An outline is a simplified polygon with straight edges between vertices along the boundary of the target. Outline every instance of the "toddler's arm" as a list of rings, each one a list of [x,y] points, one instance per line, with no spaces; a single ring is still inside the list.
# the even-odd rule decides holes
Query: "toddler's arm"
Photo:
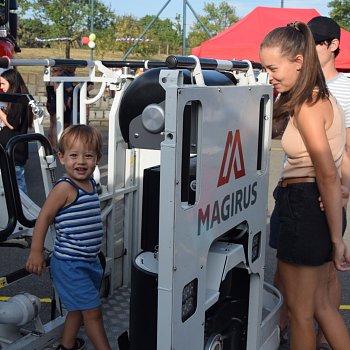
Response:
[[[68,189],[67,184],[63,182],[56,185],[49,194],[40,212],[35,224],[32,240],[31,249],[29,256],[26,263],[26,269],[31,273],[41,275],[46,265],[43,252],[44,248],[44,243],[48,228],[54,221],[57,211],[66,204],[68,196],[67,189]]]

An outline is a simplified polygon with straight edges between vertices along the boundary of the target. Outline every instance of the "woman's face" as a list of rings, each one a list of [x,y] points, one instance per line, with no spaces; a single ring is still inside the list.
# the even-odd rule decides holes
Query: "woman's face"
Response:
[[[260,52],[260,61],[266,71],[269,75],[269,81],[273,86],[276,91],[280,93],[286,92],[292,89],[296,82],[299,76],[302,65],[302,57],[297,57],[294,61],[290,61],[287,57],[281,55],[280,47],[264,47]]]
[[[0,90],[4,92],[7,92],[9,89],[9,82],[5,79],[2,77],[0,77]]]

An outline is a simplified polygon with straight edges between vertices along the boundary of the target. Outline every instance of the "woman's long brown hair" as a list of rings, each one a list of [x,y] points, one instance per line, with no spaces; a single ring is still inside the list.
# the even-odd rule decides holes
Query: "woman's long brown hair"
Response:
[[[301,22],[295,22],[283,27],[279,27],[273,30],[265,37],[260,46],[260,50],[267,48],[276,47],[280,48],[281,55],[288,58],[292,62],[296,59],[297,55],[303,55],[303,64],[297,82],[291,90],[280,94],[274,105],[274,118],[278,119],[287,115],[294,116],[305,102],[311,105],[322,99],[329,97],[329,93],[321,67],[317,53],[314,40],[311,32],[307,25]]]

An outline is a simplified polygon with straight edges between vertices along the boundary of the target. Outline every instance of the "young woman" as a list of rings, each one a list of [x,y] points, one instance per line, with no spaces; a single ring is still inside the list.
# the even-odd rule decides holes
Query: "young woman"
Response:
[[[0,142],[3,147],[5,147],[8,141],[14,136],[28,133],[28,128],[32,128],[33,116],[31,108],[27,105],[19,103],[8,103],[4,108],[0,110]],[[20,73],[14,69],[10,69],[3,71],[0,75],[0,89],[4,92],[28,94],[28,90]],[[28,143],[20,143],[16,145],[15,152],[15,157],[16,175],[19,189],[26,193],[27,193],[27,189],[24,174],[24,166],[28,158]]]
[[[344,116],[335,99],[329,94],[318,58],[312,33],[304,23],[296,22],[284,27],[276,28],[265,37],[260,47],[260,61],[269,74],[270,82],[279,94],[274,106],[274,119],[288,118],[288,122],[282,136],[282,146],[287,156],[280,183],[277,198],[279,225],[279,240],[277,249],[278,267],[284,290],[291,330],[291,350],[316,350],[316,337],[314,329],[314,317],[319,322],[332,349],[343,350],[350,349],[350,337],[341,316],[330,300],[327,291],[327,283],[329,264],[334,263],[336,268],[341,271],[350,269],[346,265],[350,260],[342,235],[342,205],[340,176],[340,170],[345,144],[345,135]],[[321,210],[319,202],[321,196],[325,211]]]

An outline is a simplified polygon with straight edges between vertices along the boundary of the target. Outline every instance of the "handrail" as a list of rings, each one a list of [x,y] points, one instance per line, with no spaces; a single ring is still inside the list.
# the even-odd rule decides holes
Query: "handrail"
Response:
[[[220,60],[208,58],[198,58],[202,69],[215,70],[227,70],[225,71],[234,70],[248,70],[250,67],[247,61],[235,60]],[[177,56],[171,55],[173,56],[168,56],[166,60],[166,64],[168,68],[182,68],[195,69],[197,62],[195,58],[190,56]],[[251,62],[253,69],[261,69],[262,67],[260,63],[255,62]]]
[[[0,101],[4,102],[19,103],[24,104],[28,104],[29,100],[30,101],[35,99],[29,94],[14,93],[8,92],[0,92]]]
[[[15,59],[4,58],[0,58],[0,68],[9,68],[12,66],[40,66],[55,67],[59,66],[82,67],[94,67],[94,61],[81,60],[67,59]]]
[[[119,68],[128,67],[133,69],[142,68],[157,68],[161,67],[168,68],[184,68],[193,69],[196,65],[196,60],[190,56],[181,56],[171,55],[167,57],[165,62],[161,61],[148,61],[150,60],[132,61],[106,60],[99,61],[107,68]],[[48,67],[65,66],[76,67],[78,68],[91,67],[95,66],[96,61],[90,60],[62,59],[39,59],[37,60],[0,58],[0,68],[8,68],[11,66],[44,66]],[[248,70],[249,66],[245,60],[221,60],[210,58],[199,58],[202,69],[215,70]],[[251,62],[253,69],[262,69],[261,63],[256,62]]]
[[[8,167],[10,176],[12,180],[12,196],[16,211],[17,220],[24,226],[30,228],[34,227],[36,220],[29,220],[24,216],[18,185],[16,179],[15,164],[14,153],[16,144],[23,142],[39,141],[44,148],[45,154],[46,156],[53,155],[53,151],[50,143],[47,138],[43,135],[38,133],[28,134],[18,135],[11,138],[8,142],[6,146],[6,150],[9,162]]]
[[[18,59],[0,58],[0,68],[9,68],[12,66],[42,66],[49,67],[66,66],[74,67],[78,68],[91,67],[95,66],[96,61],[88,60],[64,59]],[[134,69],[137,68],[147,68],[166,67],[165,62],[159,61],[130,61],[108,60],[101,60],[102,64],[106,67],[111,68],[116,68],[129,67]]]

